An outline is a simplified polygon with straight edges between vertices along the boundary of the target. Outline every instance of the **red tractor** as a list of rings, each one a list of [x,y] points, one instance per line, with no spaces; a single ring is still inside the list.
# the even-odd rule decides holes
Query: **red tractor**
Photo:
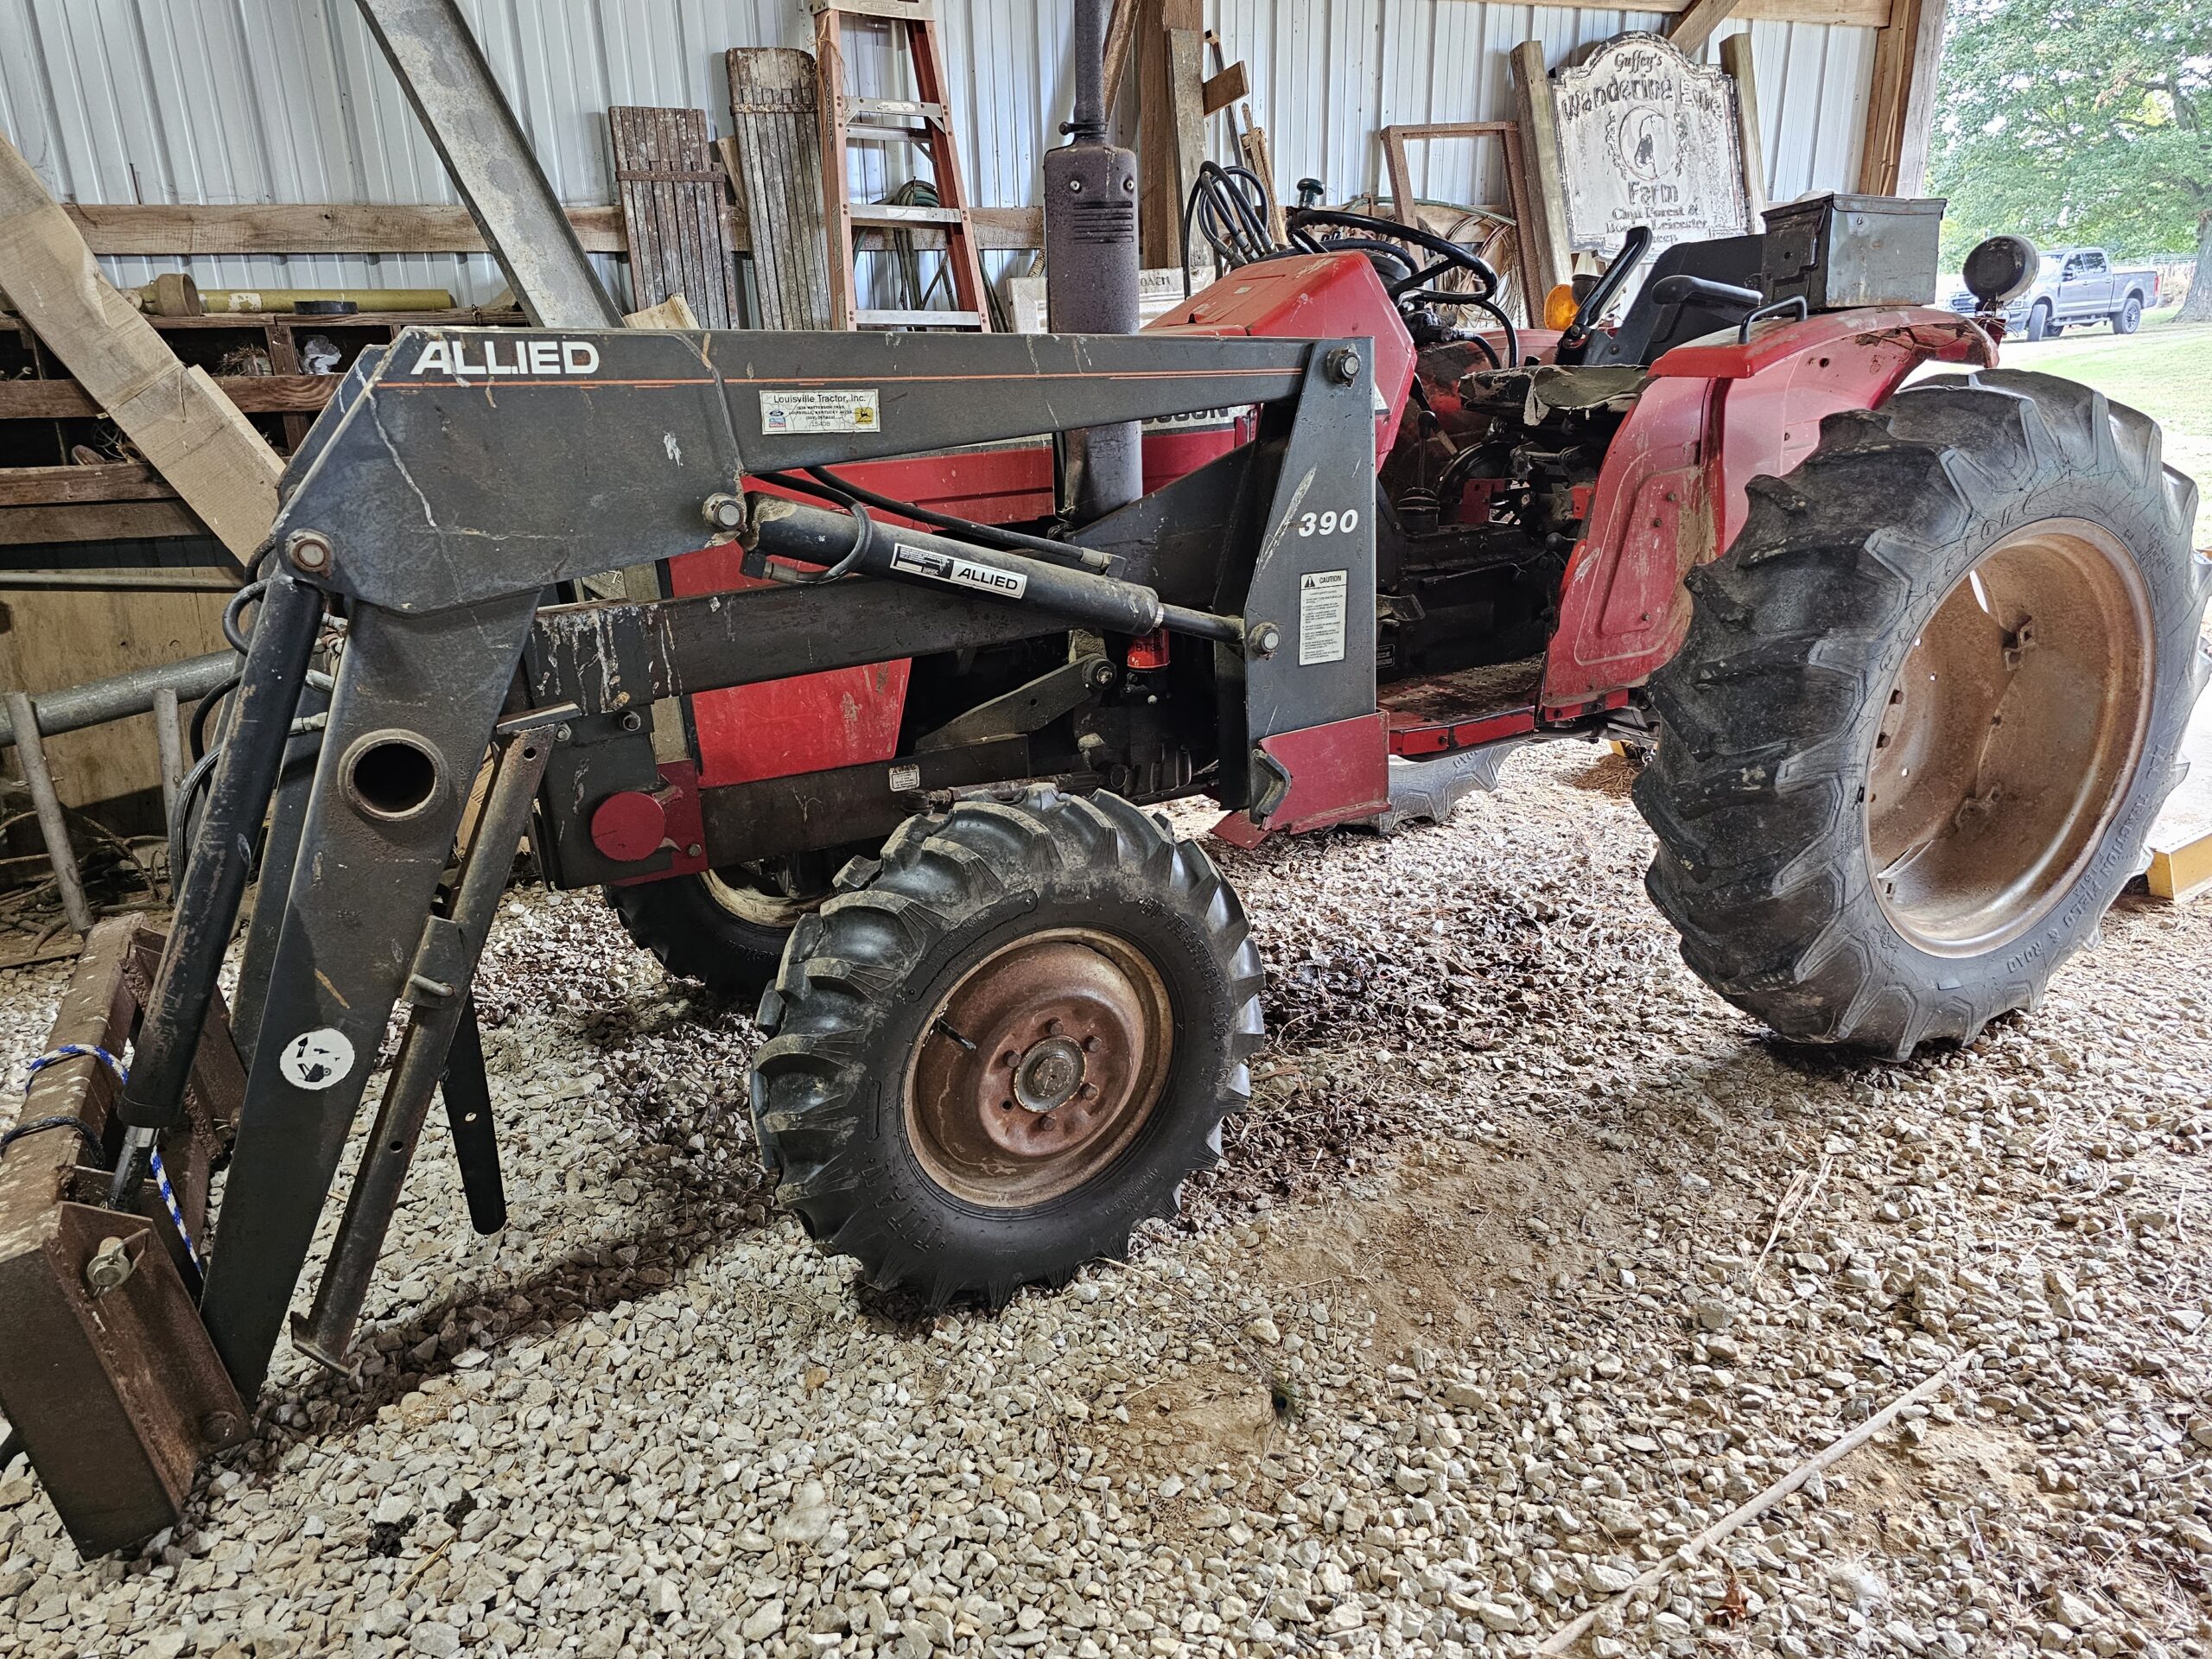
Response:
[[[1999,370],[1990,325],[1937,308],[1929,205],[1831,198],[1775,212],[1764,234],[1649,250],[1639,234],[1562,330],[1515,330],[1479,257],[1395,222],[1315,209],[1293,217],[1296,246],[1270,248],[1231,178],[1196,205],[1230,268],[1171,315],[1134,334],[1133,157],[1079,137],[1047,162],[1052,335],[415,330],[356,365],[290,466],[225,739],[182,791],[190,849],[166,937],[121,919],[96,931],[0,1173],[0,1320],[34,1337],[0,1347],[0,1401],[86,1548],[130,1541],[167,1523],[202,1447],[235,1436],[268,1365],[394,1004],[409,1018],[299,1346],[342,1366],[410,1158],[440,1086],[478,1225],[505,1214],[468,984],[522,830],[554,884],[607,887],[630,931],[677,970],[760,1001],[753,1116],[780,1194],[821,1244],[931,1304],[1065,1281],[1213,1161],[1261,1033],[1262,970],[1240,905],[1206,855],[1143,807],[1207,794],[1230,840],[1441,815],[1518,744],[1612,736],[1652,748],[1634,793],[1660,842],[1648,886],[1707,983],[1787,1037],[1906,1055],[2031,1004],[2136,870],[2200,685],[2207,567],[2190,549],[2195,486],[2163,466],[2154,424],[2070,382]],[[1978,251],[1967,276],[1992,319],[2032,262],[2002,243]],[[554,604],[547,595],[609,568],[658,570],[657,594]],[[232,1005],[217,977],[253,868],[260,880]],[[465,860],[450,859],[486,747],[493,768]]]
[[[1649,243],[1638,234],[1564,331],[1514,330],[1485,303],[1497,280],[1478,258],[1392,221],[1328,211],[1293,214],[1301,246],[1252,257],[1144,332],[1173,339],[1356,336],[1373,342],[1374,493],[1301,509],[1287,532],[1325,538],[1372,518],[1377,714],[1257,743],[1255,784],[1216,831],[1236,842],[1341,824],[1438,818],[1528,741],[1612,737],[1650,751],[1633,795],[1661,842],[1647,884],[1705,981],[1785,1037],[1908,1056],[1923,1043],[1970,1041],[1994,1015],[2031,1006],[2139,865],[2199,686],[2207,564],[2190,549],[2195,487],[2162,463],[2156,425],[2077,384],[1996,367],[2001,325],[1907,302],[1933,288],[1935,204],[1827,198],[1770,214],[1769,233],[1667,248],[1617,321],[1597,325]],[[931,1298],[1059,1277],[1172,1198],[1241,1090],[1217,1070],[1256,1033],[1258,971],[1211,863],[1103,794],[1141,804],[1223,790],[1236,752],[1217,730],[1217,687],[1164,632],[886,663],[696,697],[691,729],[702,781],[817,788],[825,760],[892,766],[990,734],[1020,734],[1033,774],[1059,777],[1061,794],[952,804],[880,842],[877,823],[837,812],[798,851],[609,887],[630,932],[675,969],[762,1004],[770,1044],[757,1088],[763,1147],[816,1236]],[[1183,983],[1166,957],[1084,932],[1090,887],[1058,943],[938,982],[938,924],[914,924],[912,905],[942,890],[946,942],[995,899],[997,864],[1032,837],[1058,880],[1074,823],[1109,849],[1111,868],[1173,868],[1208,970]],[[866,502],[1050,530],[1052,450],[1044,445],[853,467],[831,477]],[[1158,502],[1256,432],[1249,410],[1147,431],[1144,499]],[[923,982],[939,1031],[1065,1030],[1069,1039],[921,1043],[846,977],[861,962],[906,1005]],[[1366,622],[1370,595],[1307,579],[1299,648],[1331,651]],[[1102,1135],[1054,1103],[1065,1077],[1126,1104],[1128,1122]],[[735,543],[674,563],[679,589],[740,581]],[[903,1147],[853,1133],[879,1090],[906,1096]],[[1126,1155],[1145,1111],[1176,1121],[1175,1150],[1154,1162]],[[1993,308],[2014,277],[1999,246],[1974,268]],[[1058,1201],[1116,1178],[1132,1189],[1108,1205]],[[1180,997],[1203,995],[1209,1011],[1196,1055]],[[1068,1043],[1114,1056],[1111,1080],[1077,1062]],[[1931,362],[1967,371],[1906,381]]]

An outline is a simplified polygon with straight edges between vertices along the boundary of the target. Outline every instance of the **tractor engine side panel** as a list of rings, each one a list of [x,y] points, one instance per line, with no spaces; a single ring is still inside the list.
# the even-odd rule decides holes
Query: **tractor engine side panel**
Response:
[[[1360,253],[1337,253],[1272,259],[1233,270],[1186,302],[1147,326],[1144,334],[1321,339],[1363,335],[1373,344],[1376,457],[1378,467],[1394,443],[1414,372],[1415,353],[1411,337],[1373,264]]]

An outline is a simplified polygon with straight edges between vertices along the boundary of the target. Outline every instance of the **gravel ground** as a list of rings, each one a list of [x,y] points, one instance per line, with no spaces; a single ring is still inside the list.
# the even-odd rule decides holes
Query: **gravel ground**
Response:
[[[1060,1294],[929,1320],[863,1293],[767,1202],[741,1104],[752,1029],[626,948],[594,898],[516,896],[495,935],[483,998],[515,1220],[492,1242],[470,1234],[448,1154],[429,1141],[368,1312],[365,1376],[347,1384],[283,1351],[252,1441],[213,1470],[185,1524],[135,1559],[80,1566],[22,1465],[0,1479],[0,1654],[700,1655],[1520,1654],[1595,1606],[1586,1653],[2212,1654],[2212,1337],[2207,1337],[2212,914],[2122,901],[2098,950],[2063,971],[2041,1011],[1911,1065],[1847,1063],[1775,1044],[1693,980],[1637,885],[1649,842],[1626,798],[1626,763],[1578,747],[1528,755],[1448,826],[1383,841],[1349,834],[1221,855],[1269,954],[1271,1039],[1224,1170],[1192,1185],[1183,1217]],[[1961,1380],[1649,1594],[1615,1595],[1692,1535],[1961,1353]],[[16,1063],[38,1049],[62,973],[42,969],[0,988],[0,1039]]]

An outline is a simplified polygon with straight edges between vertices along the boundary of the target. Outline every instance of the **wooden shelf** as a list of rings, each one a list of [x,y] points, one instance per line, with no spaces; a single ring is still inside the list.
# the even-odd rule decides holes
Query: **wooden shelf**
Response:
[[[72,455],[80,446],[108,453],[115,439],[96,401],[61,369],[26,324],[0,318],[0,547],[200,536],[205,527],[159,476],[135,460],[75,464]],[[524,321],[520,311],[474,308],[426,312],[363,312],[336,315],[254,312],[146,318],[185,362],[203,368],[281,454],[296,448],[362,349],[388,343],[407,327],[515,327]],[[305,373],[300,346],[311,336],[326,337],[340,353],[330,373]],[[247,362],[266,364],[266,370],[239,373]]]

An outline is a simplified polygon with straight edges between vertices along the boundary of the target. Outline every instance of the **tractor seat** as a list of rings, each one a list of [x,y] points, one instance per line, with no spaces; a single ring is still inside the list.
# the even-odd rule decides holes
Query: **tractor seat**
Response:
[[[1673,347],[1721,329],[1733,329],[1744,320],[1742,312],[1731,308],[1715,309],[1699,303],[1661,304],[1651,299],[1652,289],[1664,277],[1679,274],[1761,290],[1764,237],[1757,234],[1677,244],[1661,251],[1617,327],[1610,336],[1600,331],[1592,335],[1584,362],[1588,365],[1647,367]]]

